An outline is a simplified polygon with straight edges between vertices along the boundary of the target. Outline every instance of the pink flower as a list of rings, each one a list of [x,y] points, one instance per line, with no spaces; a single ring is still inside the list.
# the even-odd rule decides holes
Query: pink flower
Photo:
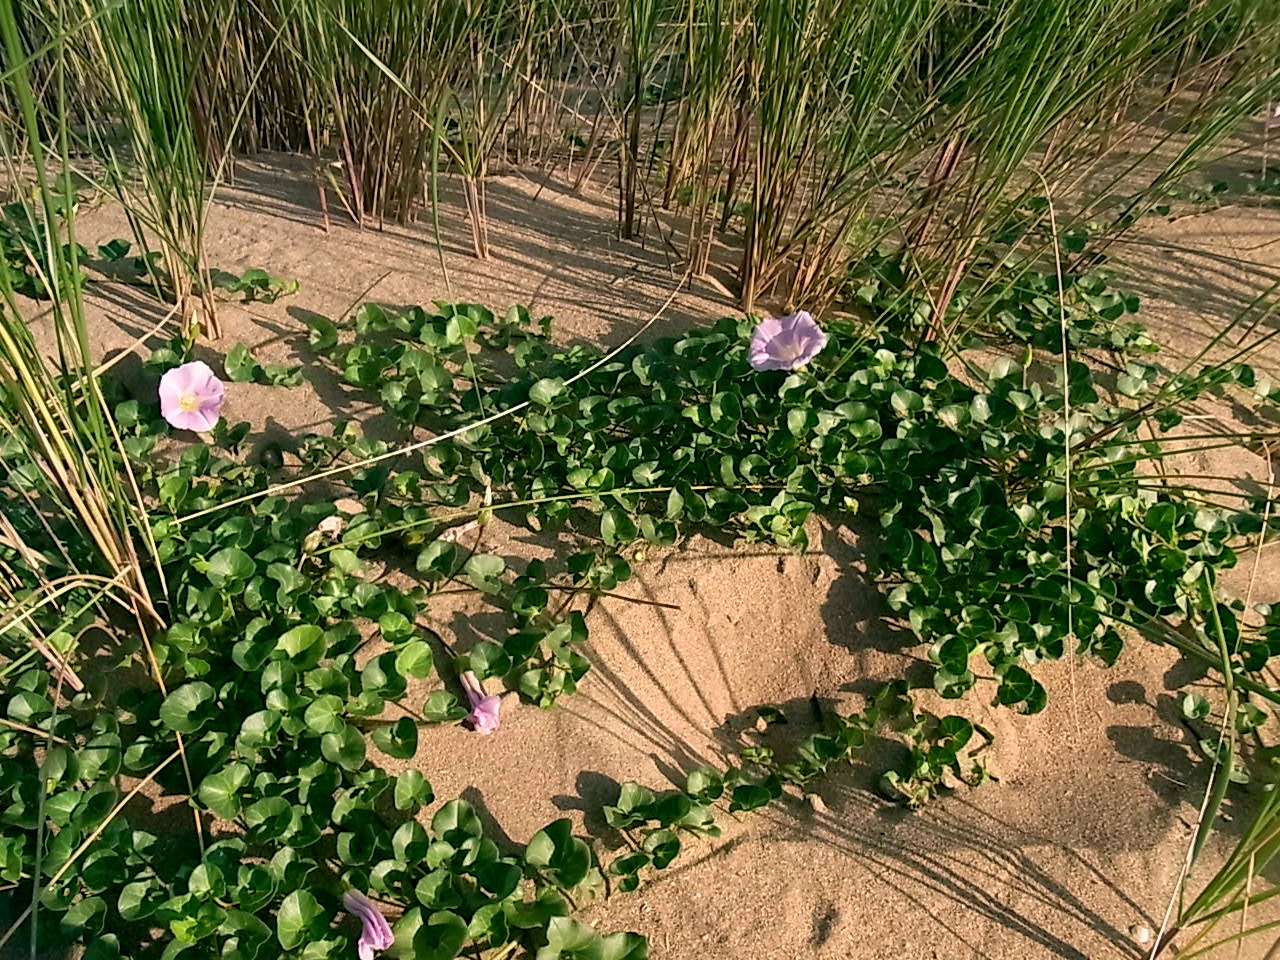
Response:
[[[481,683],[472,671],[466,671],[460,677],[471,707],[471,711],[466,720],[475,732],[486,735],[495,731],[499,725],[499,715],[500,697],[496,695],[486,695]]]
[[[755,328],[752,335],[749,352],[749,363],[756,370],[793,370],[813,360],[826,346],[827,336],[807,311],[799,311],[791,315],[763,320]]]
[[[225,398],[225,387],[204,361],[194,361],[166,371],[160,380],[159,393],[162,416],[174,428],[199,432],[208,432],[217,424]]]
[[[375,952],[387,949],[393,945],[394,937],[389,925],[377,908],[366,896],[358,891],[351,889],[344,894],[343,904],[347,912],[359,918],[363,925],[362,932],[357,944],[359,960],[373,960]]]

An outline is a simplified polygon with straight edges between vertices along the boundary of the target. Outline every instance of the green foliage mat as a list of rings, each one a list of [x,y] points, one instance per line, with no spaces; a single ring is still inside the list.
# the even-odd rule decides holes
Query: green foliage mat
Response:
[[[240,455],[249,427],[220,424],[211,443],[169,442],[153,396],[113,400],[124,447],[154,505],[152,532],[164,563],[165,630],[121,639],[108,664],[86,669],[87,691],[59,690],[14,629],[0,749],[0,880],[15,887],[2,907],[10,921],[25,917],[37,881],[39,944],[84,943],[86,960],[149,956],[251,960],[355,957],[356,926],[339,905],[348,886],[370,893],[396,918],[394,956],[435,960],[460,954],[640,960],[645,941],[630,932],[602,936],[571,915],[605,887],[628,891],[672,862],[689,838],[717,833],[716,809],[754,810],[852,756],[873,731],[890,731],[910,745],[908,765],[886,773],[885,789],[911,804],[926,802],[951,775],[976,784],[985,774],[967,751],[979,729],[963,718],[916,711],[905,683],[890,684],[848,717],[816,704],[819,729],[785,752],[750,747],[726,770],[691,770],[683,787],[662,792],[628,783],[604,817],[632,843],[608,864],[561,819],[517,849],[501,849],[466,802],[454,799],[417,818],[436,799],[425,771],[389,776],[366,755],[367,738],[393,758],[412,759],[426,725],[463,719],[460,670],[546,709],[590,679],[587,603],[628,578],[646,551],[706,529],[803,550],[806,520],[815,510],[837,524],[855,510],[878,522],[872,574],[933,665],[933,687],[948,699],[975,691],[1026,714],[1043,709],[1048,694],[1036,674],[1041,661],[1082,653],[1115,663],[1125,623],[1145,626],[1211,667],[1228,664],[1253,709],[1277,696],[1252,678],[1280,647],[1280,617],[1250,630],[1214,586],[1242,539],[1262,529],[1260,502],[1226,510],[1154,478],[1143,464],[1162,453],[1151,432],[1173,428],[1183,402],[1253,380],[1247,366],[1172,375],[1131,362],[1115,398],[1102,397],[1087,366],[1074,360],[1049,372],[1003,360],[973,383],[954,377],[932,347],[864,337],[833,321],[827,350],[803,371],[754,373],[745,360],[751,323],[734,319],[605,358],[585,348],[555,349],[547,328],[519,308],[500,318],[477,305],[437,303],[433,310],[362,306],[348,324],[312,317],[310,344],[350,387],[373,393],[404,428],[442,438],[404,450],[366,439],[350,423],[298,441],[304,471],[326,470],[329,499],[294,498],[276,454],[257,464]],[[546,564],[466,551],[439,535],[453,524],[498,512],[536,528],[569,526],[583,548]],[[42,552],[47,580],[88,550],[29,498],[31,465],[0,438],[0,492],[17,533]],[[460,580],[510,615],[507,639],[457,650],[417,624],[435,588]],[[92,597],[82,588],[29,614],[60,649],[73,649]],[[162,829],[128,793],[136,789],[189,798],[200,823]],[[263,368],[241,347],[228,358],[230,378],[294,382],[294,370]],[[415,575],[421,586],[402,590],[363,576],[371,558]],[[0,545],[0,560],[20,583],[38,584],[31,556]],[[157,368],[181,361],[191,344],[177,341],[156,356]],[[341,522],[332,499],[356,497],[365,510]],[[784,719],[766,707],[762,725]]]

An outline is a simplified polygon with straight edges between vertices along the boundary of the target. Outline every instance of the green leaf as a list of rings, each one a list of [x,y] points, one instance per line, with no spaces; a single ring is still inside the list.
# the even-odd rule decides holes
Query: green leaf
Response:
[[[343,716],[345,704],[342,698],[332,694],[327,694],[316,698],[307,707],[304,714],[304,722],[309,730],[318,735],[340,732],[344,726]]]
[[[308,343],[315,352],[322,354],[328,354],[337,346],[338,338],[338,330],[335,324],[328,318],[318,314],[304,313],[302,318],[308,329]]]
[[[468,929],[465,921],[454,913],[446,911],[434,912],[424,919],[421,908],[415,907],[405,913],[394,927],[394,944],[390,951],[392,956],[406,960],[452,960],[458,955],[467,938]]]
[[[648,960],[648,942],[643,936],[632,932],[615,932],[602,938],[600,960]]]
[[[244,344],[236,344],[228,353],[224,359],[224,368],[227,378],[233,382],[251,382],[255,379],[260,367],[258,362]]]
[[[637,538],[638,532],[636,525],[629,515],[624,511],[616,507],[607,509],[602,513],[600,525],[602,539],[608,546],[614,546],[631,542]]]
[[[277,797],[266,797],[255,802],[244,810],[244,820],[251,830],[264,839],[275,839],[283,835],[292,822],[292,809],[287,799]]]
[[[653,831],[647,836],[643,845],[644,852],[648,853],[651,857],[655,868],[663,869],[669,865],[679,853],[681,846],[681,842],[678,835],[674,831],[667,829]]]
[[[216,864],[208,862],[202,862],[193,869],[188,880],[188,891],[193,894],[203,899],[217,899],[222,897],[226,890],[226,883],[221,870]]]
[[[529,398],[532,403],[545,407],[551,407],[555,400],[565,391],[565,381],[560,378],[545,378],[536,382],[530,389]]]
[[[229,764],[205,777],[198,788],[198,797],[207,808],[217,816],[225,820],[231,820],[238,816],[241,808],[238,792],[248,784],[250,777],[250,769],[246,764],[237,762]]]
[[[909,390],[895,390],[890,396],[890,404],[896,414],[905,420],[912,414],[924,409],[924,400],[919,394]]]
[[[1012,666],[1007,670],[1002,678],[997,697],[998,702],[1004,705],[1012,705],[1026,700],[1032,693],[1035,681],[1025,669],[1019,666]]]
[[[772,792],[763,784],[741,784],[733,789],[729,808],[730,812],[751,811],[767,805],[773,797]]]
[[[468,711],[460,705],[455,695],[445,690],[437,690],[430,694],[424,704],[422,711],[425,718],[431,723],[451,723],[461,719],[467,715]]]
[[[466,562],[463,569],[465,574],[477,588],[486,593],[496,593],[500,590],[501,584],[500,578],[507,567],[504,558],[491,554],[473,554]]]
[[[419,679],[423,679],[431,675],[434,666],[432,649],[425,641],[413,639],[399,646],[396,651],[395,662],[395,668],[400,674]]]
[[[235,745],[238,752],[251,755],[274,744],[281,719],[280,712],[273,710],[262,710],[249,715],[242,724]]]
[[[417,571],[426,575],[433,579],[451,576],[456,568],[457,556],[457,546],[453,543],[441,540],[435,540],[428,544],[418,555],[416,562]]]
[[[209,559],[204,571],[212,584],[220,589],[233,588],[252,577],[256,569],[253,559],[244,551],[234,547],[227,547],[216,552]]]
[[[582,882],[590,871],[592,858],[590,847],[583,841],[572,836],[572,824],[566,817],[553,822],[535,834],[526,846],[525,859],[528,864],[544,871],[562,888],[571,888]]]
[[[537,952],[535,960],[559,960],[564,957],[570,960],[600,960],[602,953],[602,942],[600,934],[591,927],[569,917],[553,917],[547,925],[547,944]]]
[[[292,950],[302,946],[314,937],[326,913],[312,894],[305,890],[295,890],[283,900],[277,916],[276,931],[280,946],[286,950]]]
[[[1043,686],[1037,681],[1021,666],[1012,666],[1005,672],[997,689],[997,702],[1003,705],[1017,705],[1020,712],[1027,714],[1037,713],[1045,707],[1046,695]]]
[[[340,766],[344,769],[351,771],[359,770],[365,761],[365,742],[358,730],[351,726],[345,724],[340,731],[324,734],[321,738],[321,752],[325,759]]]
[[[481,864],[475,869],[477,880],[481,887],[497,899],[504,899],[516,892],[523,877],[523,872],[519,864],[510,860],[496,860]]]
[[[102,898],[94,896],[82,899],[71,906],[63,916],[60,925],[63,935],[73,939],[95,935],[101,932],[107,913],[107,904]]]
[[[271,385],[281,387],[293,387],[300,386],[302,382],[301,367],[271,363],[261,366],[261,377]]]
[[[469,669],[481,680],[493,677],[503,677],[511,668],[511,658],[503,647],[489,641],[482,640],[477,642],[470,652],[468,659]]]
[[[621,856],[615,859],[610,866],[610,873],[619,876],[633,875],[651,864],[651,859],[647,853],[641,852],[632,852]]]
[[[1187,719],[1202,720],[1208,717],[1211,712],[1211,705],[1205,697],[1196,693],[1186,693],[1181,702],[1182,713]]]
[[[398,672],[395,665],[396,657],[394,653],[388,652],[379,655],[367,662],[361,673],[361,686],[363,691],[385,699],[397,699],[405,692],[406,681]]]
[[[460,846],[467,838],[480,838],[483,834],[483,825],[470,804],[460,798],[445,803],[432,819],[431,830],[434,835],[456,846]]]
[[[508,942],[510,937],[505,904],[498,902],[490,902],[479,908],[472,916],[468,928],[468,938],[478,945],[487,941],[492,946]]]
[[[318,626],[307,624],[292,628],[278,638],[276,644],[276,650],[281,651],[300,669],[306,669],[316,665],[324,652],[324,631]]]
[[[390,329],[390,321],[384,310],[376,304],[371,302],[366,302],[358,307],[353,315],[356,331],[361,336],[373,332],[382,332]]]
[[[446,909],[458,906],[461,901],[453,875],[448,869],[440,868],[429,873],[418,882],[414,892],[419,903],[430,909]]]
[[[164,700],[159,711],[160,720],[170,729],[178,733],[190,734],[200,729],[213,710],[215,695],[214,687],[202,681],[193,681],[176,688]]]
[[[72,822],[75,827],[85,829],[93,827],[105,820],[115,805],[117,798],[115,786],[107,782],[99,782],[81,796],[73,815]]]
[[[409,769],[402,772],[397,776],[393,794],[395,808],[400,811],[413,810],[420,806],[430,804],[434,798],[432,786],[419,770]]]
[[[688,776],[686,783],[686,793],[695,800],[702,803],[710,803],[720,798],[724,790],[724,784],[723,779],[719,772],[711,768],[705,767],[693,770]]]
[[[424,859],[430,844],[426,831],[418,821],[412,819],[406,821],[397,828],[392,837],[392,848],[395,858],[402,863],[411,863],[415,864]]]
[[[130,241],[120,238],[115,238],[105,243],[99,245],[97,249],[100,256],[104,259],[111,261],[120,261],[126,257],[131,247]]]
[[[129,883],[123,886],[117,901],[117,908],[122,918],[129,922],[145,919],[153,914],[158,906],[166,899],[166,892],[157,879],[148,879]]]
[[[710,410],[713,421],[726,421],[735,423],[742,418],[742,407],[739,394],[731,392],[715,394],[710,403]]]
[[[393,610],[386,613],[378,618],[379,633],[388,643],[397,644],[412,637],[414,633],[413,622],[401,612]]]
[[[384,753],[396,759],[408,759],[416,753],[418,742],[418,729],[412,718],[406,716],[398,719],[392,724],[376,727],[371,735],[374,744]]]

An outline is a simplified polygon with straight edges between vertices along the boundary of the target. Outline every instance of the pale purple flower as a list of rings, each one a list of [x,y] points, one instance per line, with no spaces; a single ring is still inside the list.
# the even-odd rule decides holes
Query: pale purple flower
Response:
[[[756,371],[773,370],[793,370],[813,360],[826,347],[827,337],[809,313],[802,310],[788,316],[766,319],[757,324],[752,335],[749,352],[749,363]]]
[[[225,387],[204,361],[193,361],[166,371],[160,380],[159,393],[162,416],[174,428],[208,433],[217,424],[225,398]]]
[[[1280,127],[1280,104],[1277,104],[1272,111],[1267,117],[1265,123],[1267,129],[1272,129]]]
[[[347,912],[359,918],[363,926],[362,932],[357,944],[359,960],[373,960],[375,952],[386,950],[392,946],[394,939],[390,926],[374,904],[363,894],[351,888],[344,894],[343,905]]]
[[[486,735],[495,731],[499,725],[499,715],[500,697],[496,695],[486,695],[481,683],[472,671],[467,671],[462,674],[460,679],[465,690],[472,710],[466,719],[471,725],[475,732]]]

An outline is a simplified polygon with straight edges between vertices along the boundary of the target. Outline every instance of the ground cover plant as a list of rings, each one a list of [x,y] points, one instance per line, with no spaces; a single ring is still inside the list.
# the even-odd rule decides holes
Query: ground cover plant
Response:
[[[1224,592],[1219,577],[1275,529],[1267,494],[1220,496],[1162,472],[1171,454],[1274,439],[1273,432],[1187,431],[1184,416],[1218,398],[1274,413],[1280,390],[1250,364],[1278,302],[1274,284],[1187,364],[1165,364],[1139,322],[1140,302],[1107,269],[1108,244],[1177,191],[1175,178],[1277,87],[1261,48],[1275,19],[1265,3],[872,4],[842,21],[832,4],[626,4],[614,10],[434,5],[430,31],[397,3],[384,18],[367,5],[164,2],[144,8],[0,3],[6,69],[4,143],[12,180],[35,188],[5,211],[0,278],[0,674],[5,678],[0,737],[0,947],[89,958],[452,957],[639,960],[649,952],[642,931],[596,931],[586,913],[593,899],[633,892],[735,816],[805,792],[879,738],[902,744],[901,764],[881,770],[881,791],[911,808],[986,777],[981,748],[993,735],[964,714],[975,698],[1024,715],[1046,707],[1045,662],[1084,656],[1114,666],[1128,642],[1166,643],[1215,678],[1218,694],[1184,699],[1212,773],[1188,862],[1200,855],[1232,783],[1273,780],[1269,749],[1254,740],[1280,696],[1272,679],[1280,616]],[[929,666],[923,683],[955,710],[935,714],[906,680],[886,682],[853,711],[814,698],[807,718],[756,704],[762,740],[667,784],[626,783],[600,814],[620,843],[581,836],[567,817],[511,842],[466,799],[436,796],[429,769],[387,773],[380,758],[412,762],[435,726],[454,724],[497,738],[510,710],[552,710],[592,682],[591,610],[653,556],[700,534],[801,552],[816,521],[844,525],[866,523],[871,579]],[[705,268],[714,237],[742,220],[741,298],[812,299],[812,309],[739,315],[609,352],[558,345],[552,319],[470,303],[360,304],[341,317],[306,313],[311,355],[302,367],[262,363],[241,343],[203,344],[217,321],[213,290],[259,302],[305,292],[264,265],[236,274],[209,269],[201,240],[208,193],[246,143],[305,147],[342,174],[323,180],[361,221],[413,218],[451,171],[462,177],[473,249],[488,256],[484,179],[498,154],[540,154],[553,167],[565,140],[581,175],[604,163],[617,172],[620,233],[638,239],[666,200],[688,210],[686,259]],[[174,308],[138,346],[145,375],[131,380],[93,354],[83,292],[92,255],[76,241],[75,212],[83,185],[106,188],[128,209],[141,276]],[[374,441],[349,422],[262,451],[222,409],[240,383],[296,386],[310,368],[326,370],[388,414],[396,436]],[[1116,207],[1059,197],[1079,158],[1154,106],[1170,107],[1181,83],[1197,90],[1176,156]],[[1260,874],[1276,851],[1271,793],[1227,861],[1154,938],[1157,953],[1179,932],[1207,951],[1215,928],[1275,894]],[[504,637],[464,643],[422,624],[437,594],[471,590],[505,618]],[[459,531],[500,518],[559,538],[547,561],[469,549]],[[580,135],[586,92],[568,109],[575,70],[596,84],[595,119]],[[95,259],[119,265],[132,247],[115,239]],[[72,120],[84,109],[105,109],[81,137]],[[29,321],[34,297],[47,301],[46,330]],[[102,165],[77,165],[73,137]],[[771,740],[784,721],[804,732]]]
[[[1028,384],[1024,365],[1000,360],[975,387],[951,376],[935,351],[800,317],[791,328],[740,320],[604,357],[557,349],[520,309],[501,319],[470,303],[393,312],[367,303],[345,324],[313,319],[314,346],[351,383],[370,389],[406,427],[429,425],[437,437],[416,459],[348,432],[304,440],[305,455],[365,509],[345,520],[332,503],[291,499],[273,490],[271,470],[230,455],[244,430],[217,422],[226,389],[207,366],[169,353],[156,393],[126,398],[104,377],[105,400],[148,513],[158,570],[145,578],[170,615],[111,648],[112,671],[142,658],[154,674],[128,686],[54,672],[33,660],[39,645],[68,657],[102,589],[77,583],[55,607],[32,588],[76,577],[72,558],[55,561],[57,528],[38,497],[40,462],[6,449],[6,494],[16,503],[5,561],[17,602],[6,623],[16,644],[6,725],[6,880],[41,880],[27,934],[49,944],[84,938],[92,956],[134,955],[128,936],[142,919],[167,931],[168,955],[347,956],[358,930],[336,922],[346,890],[374,896],[394,919],[395,947],[405,956],[453,956],[466,945],[560,956],[643,956],[642,939],[626,933],[602,938],[569,915],[609,871],[619,890],[634,889],[648,870],[665,868],[696,835],[716,832],[715,803],[749,811],[821,775],[884,727],[913,743],[910,766],[886,772],[886,790],[912,804],[927,802],[949,775],[980,783],[983,768],[965,753],[976,732],[965,718],[916,712],[905,684],[885,688],[860,715],[821,710],[819,728],[785,756],[754,747],[726,770],[691,770],[683,790],[627,785],[607,819],[636,838],[636,849],[609,861],[557,820],[520,851],[499,850],[465,801],[438,804],[427,827],[413,815],[434,800],[428,776],[414,769],[390,778],[368,755],[367,740],[391,758],[411,758],[431,724],[459,722],[501,736],[495,689],[513,689],[528,708],[549,708],[590,679],[590,633],[581,606],[630,577],[638,544],[668,545],[707,525],[790,547],[804,546],[807,515],[858,510],[879,519],[878,574],[891,607],[929,652],[936,690],[957,698],[974,689],[1017,711],[1038,712],[1046,698],[1034,664],[1082,652],[1114,663],[1126,623],[1160,627],[1164,640],[1217,668],[1254,712],[1279,696],[1257,678],[1275,650],[1275,625],[1250,626],[1214,588],[1216,571],[1235,562],[1234,546],[1262,529],[1261,504],[1223,510],[1143,476],[1140,426],[1148,415],[1172,427],[1180,402],[1249,378],[1248,367],[1216,365],[1167,377],[1135,364],[1123,398],[1103,401],[1086,367],[1069,360],[1064,384]],[[466,551],[441,533],[464,519],[496,510],[579,531],[585,548],[549,565]],[[511,616],[508,639],[461,649],[414,625],[436,587],[461,580]],[[123,812],[124,784],[192,798],[197,824],[160,836]],[[374,557],[418,574],[408,590],[362,575]],[[1221,776],[1241,778],[1244,765],[1229,756]],[[1067,422],[1074,436],[1070,474],[1063,454]],[[515,376],[496,373],[499,356],[514,357]]]

